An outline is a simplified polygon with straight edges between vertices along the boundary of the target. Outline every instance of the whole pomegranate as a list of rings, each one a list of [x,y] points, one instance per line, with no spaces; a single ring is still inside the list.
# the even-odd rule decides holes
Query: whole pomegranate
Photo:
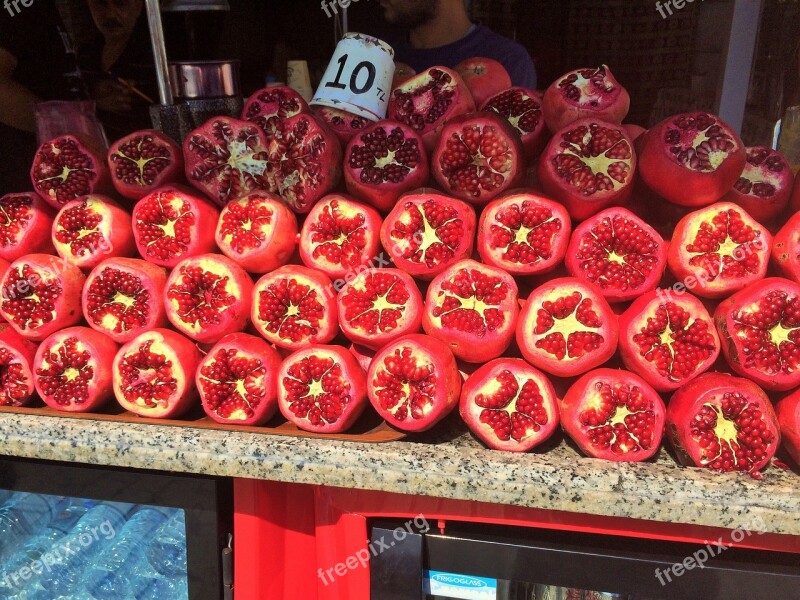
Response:
[[[461,62],[453,68],[460,75],[469,89],[477,106],[482,106],[491,97],[511,87],[511,78],[503,65],[495,60],[483,57],[474,57]]]

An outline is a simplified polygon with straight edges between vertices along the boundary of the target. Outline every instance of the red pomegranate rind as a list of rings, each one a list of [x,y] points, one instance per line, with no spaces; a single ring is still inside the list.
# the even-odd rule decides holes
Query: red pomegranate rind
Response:
[[[125,343],[144,331],[164,326],[167,322],[162,298],[167,276],[166,269],[142,260],[126,258],[107,259],[93,269],[87,278],[83,290],[81,303],[86,321],[93,329],[106,335],[118,343]]]
[[[53,208],[43,201],[37,194],[28,192],[6,194],[0,198],[0,259],[11,261],[30,253],[50,253],[54,251],[51,239],[52,223],[56,214]]]
[[[409,126],[422,136],[428,151],[432,150],[445,123],[456,116],[474,112],[475,102],[465,83],[458,74],[447,68],[436,66],[428,69],[410,78],[392,90],[386,117]]]
[[[446,343],[457,358],[472,363],[482,363],[499,356],[507,349],[513,338],[519,310],[517,285],[513,277],[504,271],[467,259],[457,263],[437,276],[428,287],[422,324],[426,333]]]
[[[565,431],[584,453],[591,457],[619,462],[647,460],[658,452],[664,433],[666,411],[662,399],[651,386],[635,374],[613,369],[602,368],[586,373],[571,386],[560,404],[561,424]]]
[[[516,338],[522,354],[528,362],[549,374],[564,377],[580,375],[606,362],[616,351],[618,339],[617,318],[597,287],[574,278],[561,278],[549,281],[533,291],[525,302],[517,323]]]
[[[417,74],[415,70],[408,64],[400,62],[395,62],[395,69],[393,77],[392,86],[393,88],[408,80],[413,76]]]
[[[167,184],[181,182],[184,177],[184,165],[182,149],[169,137],[157,130],[140,130],[132,133],[115,142],[108,151],[107,160],[113,185],[118,193],[128,199],[137,200]]]
[[[746,157],[744,144],[732,128],[716,116],[705,113],[682,113],[668,118],[652,128],[640,138],[639,173],[647,185],[658,194],[673,203],[685,206],[705,206],[718,200],[734,186],[745,167]]]
[[[528,275],[547,272],[559,265],[565,256],[571,233],[570,218],[565,208],[556,202],[532,193],[520,193],[493,200],[482,212],[478,228],[478,251],[484,263],[501,268],[514,275]]]
[[[795,462],[800,466],[800,392],[794,392],[780,401],[777,405],[776,410],[776,415],[779,423],[783,446]]]
[[[632,194],[637,162],[632,141],[623,127],[594,119],[583,119],[575,122],[556,132],[543,152],[538,165],[538,178],[545,192],[566,206],[572,218],[581,221],[609,206],[623,204]]]
[[[342,433],[352,426],[367,406],[365,373],[354,356],[345,347],[337,346],[317,345],[297,351],[285,359],[278,374],[278,395],[279,407],[285,418],[304,430],[319,433]]]
[[[409,275],[398,269],[365,269],[339,291],[337,298],[339,324],[346,337],[355,343],[377,350],[399,337],[419,331],[421,325],[423,306],[422,297],[414,281]]]
[[[141,199],[135,206],[132,213],[132,224],[136,246],[141,257],[147,261],[162,266],[171,268],[185,258],[214,251],[215,247],[214,237],[209,233],[216,228],[220,213],[210,202],[178,187],[167,186]]]
[[[113,366],[113,384],[115,397],[123,408],[142,417],[159,418],[177,418],[190,409],[197,398],[197,392],[194,375],[200,358],[199,350],[192,341],[173,331],[165,329],[155,329],[141,334],[121,347],[114,359]]]
[[[52,225],[52,241],[58,255],[68,262],[84,269],[91,269],[106,258],[130,256],[135,253],[136,247],[131,225],[131,215],[109,198],[101,195],[90,195],[69,202],[61,208]]]
[[[495,60],[483,57],[474,57],[461,62],[453,68],[463,79],[474,99],[476,106],[480,107],[491,97],[511,87],[512,83],[511,78],[503,65]]]
[[[268,163],[265,175],[270,191],[277,194],[297,213],[308,213],[318,200],[336,188],[341,178],[342,149],[339,142],[326,126],[317,121],[312,115],[302,114],[288,119],[281,124],[281,133],[270,141],[268,148]]]
[[[551,383],[541,372],[519,359],[500,358],[489,362],[481,367],[468,377],[462,388],[459,406],[460,415],[472,432],[490,448],[509,451],[525,452],[539,445],[550,437],[558,427],[559,419],[556,394]]]
[[[184,260],[175,267],[167,279],[164,295],[167,318],[178,331],[200,343],[216,343],[226,334],[241,331],[246,327],[251,310],[253,283],[248,274],[232,260],[218,254],[204,254]]]
[[[34,391],[34,380],[32,368],[37,345],[20,335],[7,323],[0,323],[0,406],[10,406],[14,407],[23,406],[29,402]]]
[[[374,357],[367,374],[367,387],[369,399],[376,411],[392,426],[405,432],[419,432],[428,430],[451,412],[458,402],[462,381],[453,354],[444,342],[422,334],[412,334],[397,340],[386,346]]]
[[[331,341],[338,333],[337,307],[333,299],[335,292],[331,278],[319,271],[295,265],[286,265],[264,276],[254,285],[251,320],[260,335],[280,348],[296,350],[316,344],[324,344]]]
[[[376,260],[380,243],[379,234],[382,222],[379,214],[371,207],[352,200],[346,196],[331,194],[315,205],[305,219],[300,236],[300,256],[305,265],[323,272],[333,279],[343,278]]]
[[[349,192],[383,212],[387,212],[394,207],[400,195],[425,185],[428,181],[430,172],[427,155],[422,138],[409,126],[389,121],[382,121],[371,125],[362,132],[354,136],[346,148],[344,158],[344,180]]]
[[[619,125],[627,114],[630,106],[630,98],[628,92],[616,80],[607,66],[604,65],[598,68],[584,68],[569,72],[552,83],[545,92],[543,99],[543,112],[545,121],[550,131],[555,132],[580,119],[589,118],[599,119]]]
[[[541,96],[535,91],[520,87],[512,87],[489,98],[481,107],[481,111],[495,113],[506,119],[513,128],[520,134],[526,157],[529,161],[534,160],[541,152],[546,144],[548,133],[546,129],[542,112]]]
[[[112,364],[119,347],[112,339],[100,332],[84,327],[72,327],[52,334],[39,345],[34,361],[34,380],[37,393],[48,406],[56,410],[68,412],[88,412],[96,410],[104,405],[113,397]]]
[[[800,385],[800,284],[782,278],[767,278],[736,293],[719,304],[714,314],[714,318],[721,341],[724,355],[733,370],[769,390],[783,391],[792,389]]]
[[[80,305],[80,299],[85,277],[78,267],[50,255],[32,254],[23,257],[12,263],[0,282],[2,293],[0,300],[0,316],[7,320],[17,332],[30,340],[40,341],[55,331],[78,323],[82,317]]]
[[[269,191],[270,187],[267,179],[268,142],[264,132],[255,124],[226,117],[214,117],[200,127],[189,133],[183,144],[186,178],[190,184],[205,194],[216,203],[223,206],[228,202],[258,190]]]
[[[639,137],[647,131],[647,129],[637,124],[628,123],[624,123],[623,126],[631,139],[635,144]]]
[[[222,210],[215,231],[215,242],[223,253],[251,273],[266,273],[286,264],[295,250],[298,228],[296,216],[277,196],[264,192],[256,192],[228,203]]]
[[[800,212],[793,215],[778,232],[774,237],[771,255],[772,260],[778,268],[783,276],[796,282],[800,282]]]
[[[771,221],[780,215],[789,203],[794,181],[792,169],[788,162],[780,153],[765,146],[746,147],[746,161],[744,170],[737,181],[724,199],[740,206],[757,221],[764,223]]]
[[[261,338],[243,333],[233,333],[227,335],[214,345],[200,362],[196,372],[196,386],[199,392],[204,411],[214,421],[225,424],[258,426],[268,422],[278,410],[277,399],[277,375],[281,362],[279,353]]]
[[[397,267],[420,279],[429,280],[455,262],[471,256],[474,246],[476,218],[474,209],[467,203],[438,193],[421,190],[403,196],[384,221],[380,237],[383,246]]]
[[[241,119],[256,124],[265,134],[268,142],[272,140],[280,131],[281,122],[296,115],[309,112],[309,108],[304,98],[292,88],[285,86],[276,86],[258,90],[249,97],[242,110]]]
[[[349,350],[355,357],[359,364],[366,373],[376,353],[376,351],[361,345],[355,344],[350,344]]]
[[[675,277],[694,293],[705,298],[718,298],[726,296],[763,278],[767,270],[772,242],[772,238],[768,230],[757,222],[741,208],[729,202],[720,202],[691,213],[680,220],[675,229],[668,256],[668,264]]]
[[[313,112],[316,117],[324,122],[328,127],[336,136],[343,148],[348,145],[352,138],[372,124],[372,121],[364,117],[342,110],[329,107],[314,107]]]
[[[763,468],[770,460],[780,444],[780,434],[778,421],[769,399],[762,389],[749,380],[718,373],[705,373],[679,389],[671,398],[667,410],[667,432],[681,464],[725,472],[734,471],[754,473]]]
[[[433,151],[431,162],[434,178],[445,192],[467,201],[478,204],[486,202],[507,190],[521,185],[525,172],[524,152],[518,135],[503,117],[491,113],[482,113],[455,117],[447,122]]]
[[[675,390],[710,368],[716,360],[720,351],[720,343],[714,323],[706,308],[697,298],[687,293],[673,293],[663,290],[657,290],[639,297],[619,318],[620,355],[626,368],[640,376],[659,392]]]
[[[105,152],[95,148],[93,142],[79,135],[70,134],[61,136],[43,143],[36,152],[30,174],[34,190],[49,204],[57,209],[68,202],[82,196],[94,193],[107,193],[113,190],[105,157]]]
[[[667,248],[663,238],[651,227],[625,208],[611,208],[596,215],[578,226],[574,231],[567,251],[565,265],[571,276],[585,280],[598,286],[607,300],[612,303],[627,301],[656,288],[666,268]]]

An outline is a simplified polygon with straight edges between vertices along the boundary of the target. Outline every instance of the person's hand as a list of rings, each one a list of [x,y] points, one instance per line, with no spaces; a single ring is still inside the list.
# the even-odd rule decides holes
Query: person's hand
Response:
[[[107,112],[118,113],[122,113],[129,112],[132,108],[132,92],[124,85],[112,79],[105,79],[95,84],[92,95],[99,109]]]

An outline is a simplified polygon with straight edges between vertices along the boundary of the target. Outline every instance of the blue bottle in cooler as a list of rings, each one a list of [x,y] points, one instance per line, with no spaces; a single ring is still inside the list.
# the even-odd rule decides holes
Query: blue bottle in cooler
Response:
[[[0,509],[0,560],[4,561],[20,549],[29,538],[49,524],[69,503],[69,499],[64,497],[27,493],[15,493]]]
[[[187,570],[186,541],[186,532],[185,519],[183,511],[176,511],[174,515],[165,523],[157,533],[148,549],[147,556],[149,562],[158,573],[171,577],[185,577]]]

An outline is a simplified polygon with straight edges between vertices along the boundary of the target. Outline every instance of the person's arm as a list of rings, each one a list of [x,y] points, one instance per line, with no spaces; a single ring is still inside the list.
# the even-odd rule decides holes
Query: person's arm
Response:
[[[0,48],[0,122],[23,131],[34,132],[36,126],[33,108],[33,104],[39,99],[25,87],[13,80],[13,74],[17,64],[17,59],[7,50]]]

